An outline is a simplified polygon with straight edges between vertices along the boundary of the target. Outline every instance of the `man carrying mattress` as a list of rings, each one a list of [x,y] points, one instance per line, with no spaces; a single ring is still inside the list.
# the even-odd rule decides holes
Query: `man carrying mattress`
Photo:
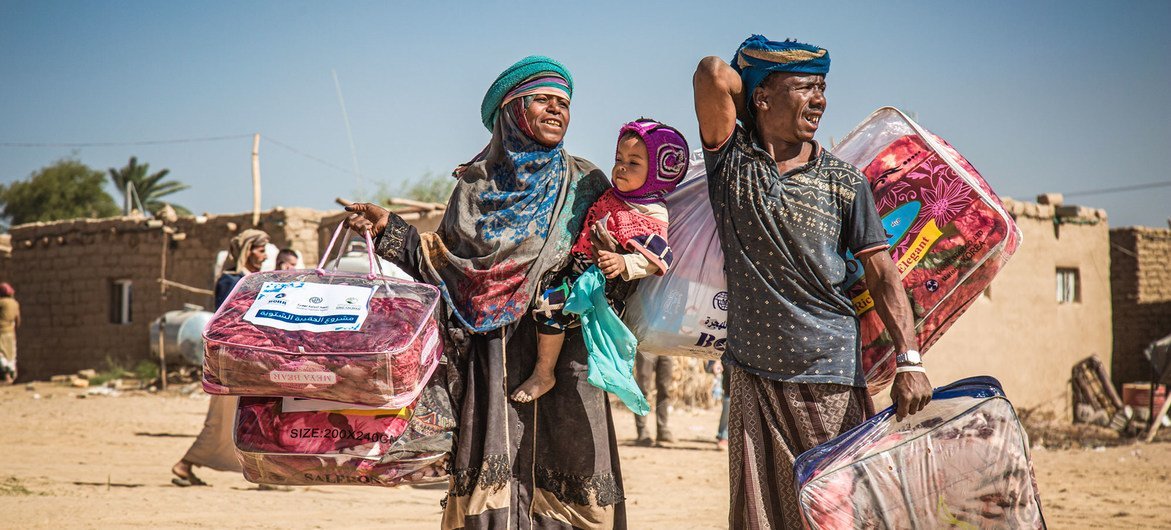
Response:
[[[847,250],[864,265],[866,281],[881,317],[897,346],[899,367],[891,393],[899,418],[918,412],[930,401],[931,385],[920,362],[912,312],[896,267],[887,251],[887,239],[867,181],[856,168],[836,158],[813,139],[826,106],[825,77],[831,65],[828,50],[792,41],[775,42],[754,34],[738,48],[731,66],[715,56],[702,59],[693,78],[696,110],[705,153],[710,196],[724,254],[729,297],[727,348],[723,358],[731,371],[730,441],[731,528],[802,528],[794,484],[793,462],[797,455],[861,423],[873,411],[861,366],[858,318],[844,289]]]

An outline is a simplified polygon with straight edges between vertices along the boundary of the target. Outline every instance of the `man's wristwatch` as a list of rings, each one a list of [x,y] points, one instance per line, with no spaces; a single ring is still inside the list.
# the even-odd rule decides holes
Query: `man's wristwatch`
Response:
[[[922,358],[919,352],[915,350],[908,350],[902,353],[901,353],[896,356],[896,363],[899,365],[918,365],[922,364]]]

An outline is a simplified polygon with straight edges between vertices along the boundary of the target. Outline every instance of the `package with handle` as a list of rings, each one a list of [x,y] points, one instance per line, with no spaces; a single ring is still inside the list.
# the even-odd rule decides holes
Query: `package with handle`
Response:
[[[413,403],[442,356],[442,341],[434,312],[440,296],[435,287],[376,274],[372,243],[367,233],[367,248],[372,270],[365,275],[321,269],[261,272],[250,274],[241,279],[204,330],[205,346],[203,386],[209,394],[260,396],[300,397],[399,409]],[[343,228],[340,224],[326,250],[328,256]]]
[[[663,276],[653,276],[642,279],[627,304],[624,319],[638,340],[639,352],[661,355],[691,356],[706,359],[719,359],[725,346],[728,301],[722,249],[708,193],[706,173],[702,153],[698,150],[692,153],[687,174],[678,186],[665,200],[668,210],[668,239],[674,253],[674,264]]]
[[[446,385],[445,371],[441,369],[427,384],[416,402],[403,409],[363,407],[327,401],[269,397],[240,397],[234,428],[235,447],[246,479],[255,483],[275,485],[348,485],[393,486],[404,484],[433,482],[446,476],[446,464],[455,425],[454,415]]]
[[[977,298],[1018,248],[1022,236],[1012,217],[1005,211],[1000,200],[977,170],[945,140],[931,133],[896,108],[886,106],[873,113],[834,147],[834,155],[858,167],[868,179],[891,246],[890,253],[898,268],[911,305],[921,353],[925,353]],[[847,255],[847,275],[844,284],[861,321],[862,364],[871,394],[877,394],[893,382],[895,366],[895,345],[879,316],[865,283],[863,267],[852,255]]]
[[[1030,458],[1027,436],[998,381],[987,376],[962,380],[935,390],[931,402],[917,414],[896,422],[893,406],[840,436],[800,455],[795,462],[798,502],[806,528],[817,530],[865,528],[1045,528],[1045,524]]]

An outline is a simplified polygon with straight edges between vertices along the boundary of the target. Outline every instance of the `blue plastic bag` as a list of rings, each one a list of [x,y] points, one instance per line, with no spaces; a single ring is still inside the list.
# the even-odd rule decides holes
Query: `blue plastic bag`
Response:
[[[646,415],[650,409],[648,402],[637,385],[633,373],[638,341],[608,303],[604,293],[605,277],[596,266],[591,266],[573,284],[571,292],[562,311],[579,315],[583,334],[588,354],[588,383],[618,396],[628,408],[639,415]]]

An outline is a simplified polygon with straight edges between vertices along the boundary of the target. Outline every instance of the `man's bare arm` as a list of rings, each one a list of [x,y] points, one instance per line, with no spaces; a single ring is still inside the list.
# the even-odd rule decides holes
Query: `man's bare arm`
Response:
[[[693,77],[693,85],[696,111],[703,145],[708,148],[715,148],[730,137],[735,127],[737,116],[745,116],[745,96],[743,92],[743,85],[739,75],[719,57],[709,56],[701,60]]]
[[[896,351],[918,350],[919,344],[914,329],[914,318],[910,303],[905,293],[898,270],[889,253],[883,250],[876,250],[861,254],[858,258],[862,263],[865,271],[867,285],[875,304],[875,308],[895,343]],[[891,393],[892,400],[897,404],[896,415],[899,420],[908,415],[917,413],[930,402],[932,390],[930,382],[925,372],[905,372],[896,374]]]

